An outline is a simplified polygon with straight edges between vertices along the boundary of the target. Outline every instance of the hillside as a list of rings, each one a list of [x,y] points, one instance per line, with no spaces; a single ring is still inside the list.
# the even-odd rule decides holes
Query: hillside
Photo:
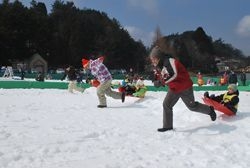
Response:
[[[240,61],[239,68],[244,67],[249,64],[249,57],[247,58],[243,55],[241,51],[233,47],[232,45],[224,43],[221,39],[213,40],[211,36],[208,36],[202,27],[198,27],[195,31],[187,31],[180,34],[175,34],[164,36],[160,38],[155,41],[155,45],[161,46],[165,52],[169,52],[169,45],[173,42],[175,47],[174,56],[179,58],[184,65],[191,70],[197,71],[201,71],[203,73],[216,73],[218,70],[216,66],[216,59],[227,60],[232,59],[236,59]]]

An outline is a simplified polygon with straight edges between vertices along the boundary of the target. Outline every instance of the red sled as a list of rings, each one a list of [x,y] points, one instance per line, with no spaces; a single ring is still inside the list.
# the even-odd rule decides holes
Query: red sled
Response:
[[[213,106],[215,110],[216,110],[225,114],[229,116],[232,116],[236,114],[230,110],[226,107],[219,103],[211,99],[205,97],[203,98],[202,98],[205,104],[211,106]]]

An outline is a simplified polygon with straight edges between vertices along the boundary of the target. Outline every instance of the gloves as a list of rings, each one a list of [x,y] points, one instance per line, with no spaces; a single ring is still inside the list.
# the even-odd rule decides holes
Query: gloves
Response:
[[[215,96],[215,94],[211,94],[210,97],[212,100]]]
[[[204,97],[209,98],[211,98],[209,96],[209,92],[207,90],[204,94]]]
[[[215,94],[211,94],[209,97],[209,92],[207,90],[204,94],[204,97],[212,99],[215,97]]]

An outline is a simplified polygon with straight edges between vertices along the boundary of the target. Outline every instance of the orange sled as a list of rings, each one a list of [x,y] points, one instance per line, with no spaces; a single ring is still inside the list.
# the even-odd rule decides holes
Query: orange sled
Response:
[[[229,116],[232,116],[236,114],[230,110],[226,107],[219,103],[211,99],[205,97],[203,98],[202,98],[205,104],[211,106],[213,106],[215,110],[216,110],[225,114]]]

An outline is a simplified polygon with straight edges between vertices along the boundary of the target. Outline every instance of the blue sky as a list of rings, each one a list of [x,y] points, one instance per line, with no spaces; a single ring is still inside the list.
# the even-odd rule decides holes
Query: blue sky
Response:
[[[74,2],[75,6],[81,9],[85,8],[89,8],[105,12],[110,18],[114,18],[118,20],[122,26],[128,30],[132,37],[136,39],[136,40],[141,39],[145,45],[149,46],[151,44],[157,25],[160,29],[163,36],[175,33],[182,33],[186,31],[193,30],[200,26],[205,30],[205,32],[215,40],[221,38],[225,43],[229,43],[241,50],[245,55],[250,56],[250,0],[67,0]],[[51,9],[51,5],[55,1],[51,0],[37,0],[37,2],[44,2],[49,10]],[[18,0],[28,7],[31,0]]]

